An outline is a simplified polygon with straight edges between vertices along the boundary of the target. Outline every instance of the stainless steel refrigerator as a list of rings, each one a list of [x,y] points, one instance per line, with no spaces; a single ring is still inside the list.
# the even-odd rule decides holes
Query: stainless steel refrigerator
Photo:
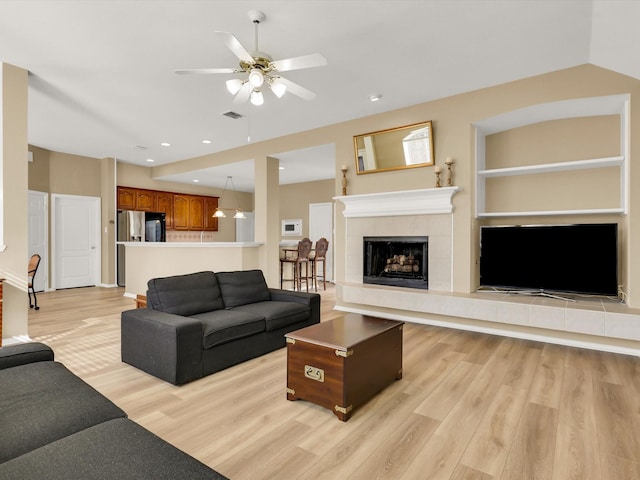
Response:
[[[118,211],[117,232],[117,242],[166,242],[166,214],[161,212],[149,212],[124,210]],[[125,246],[118,243],[117,250],[117,282],[119,286],[125,286]]]
[[[118,211],[117,218],[117,242],[141,242],[145,241],[145,212],[139,211]],[[121,244],[117,244],[117,282],[118,286],[125,286],[125,246]]]

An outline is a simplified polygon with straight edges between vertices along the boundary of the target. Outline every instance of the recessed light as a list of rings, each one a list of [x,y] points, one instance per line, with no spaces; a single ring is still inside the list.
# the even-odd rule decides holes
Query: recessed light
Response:
[[[213,142],[210,140],[202,140],[202,143],[205,144],[210,144]]]
[[[171,144],[167,142],[163,142],[162,141],[161,146],[167,147],[171,146]]]
[[[199,183],[199,180],[197,179],[193,179],[193,183]]]
[[[154,163],[154,159],[148,158],[147,157],[146,162],[152,163],[153,161]]]
[[[371,95],[369,96],[369,100],[372,102],[376,102],[380,100],[382,97],[382,95],[380,94],[374,94],[376,95]]]

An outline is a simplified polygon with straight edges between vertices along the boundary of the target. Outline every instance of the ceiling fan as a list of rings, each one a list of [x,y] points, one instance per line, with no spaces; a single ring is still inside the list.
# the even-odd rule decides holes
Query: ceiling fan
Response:
[[[243,103],[249,99],[253,105],[262,105],[264,101],[263,92],[265,85],[280,99],[287,91],[306,100],[312,100],[317,95],[307,89],[281,76],[280,73],[289,71],[328,65],[326,59],[320,54],[313,54],[279,60],[273,60],[271,56],[258,50],[258,26],[265,18],[265,13],[253,10],[248,12],[249,17],[255,26],[255,50],[250,52],[241,44],[233,34],[223,31],[215,31],[225,44],[239,59],[239,68],[217,68],[185,69],[175,70],[176,74],[243,74],[241,78],[234,78],[226,81],[226,86],[230,93],[235,96],[234,103]]]

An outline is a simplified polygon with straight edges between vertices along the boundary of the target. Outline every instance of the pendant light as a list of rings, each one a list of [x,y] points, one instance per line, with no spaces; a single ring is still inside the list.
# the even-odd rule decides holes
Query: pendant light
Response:
[[[216,209],[212,217],[222,218],[226,218],[225,210],[230,211],[235,211],[233,218],[238,219],[245,219],[246,217],[240,207],[235,186],[233,181],[232,176],[227,176],[223,191],[219,199],[220,203],[222,203],[222,200],[229,184],[231,184],[231,188],[234,194],[236,204],[238,208],[227,208],[219,206]]]

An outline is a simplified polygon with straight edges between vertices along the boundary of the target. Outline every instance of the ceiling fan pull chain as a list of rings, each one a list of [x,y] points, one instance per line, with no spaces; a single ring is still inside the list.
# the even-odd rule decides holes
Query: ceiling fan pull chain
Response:
[[[258,30],[260,21],[258,20],[254,20],[254,25],[255,39],[254,44],[255,42],[255,51],[258,52],[259,52],[258,40]]]

